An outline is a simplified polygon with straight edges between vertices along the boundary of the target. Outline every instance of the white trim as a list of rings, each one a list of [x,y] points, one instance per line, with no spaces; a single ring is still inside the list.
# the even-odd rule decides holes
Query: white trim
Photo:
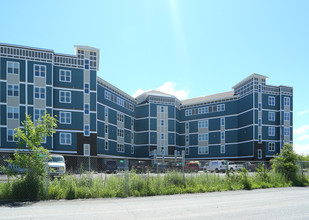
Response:
[[[63,69],[59,69],[59,82],[62,82],[71,83],[72,75],[71,70]],[[63,80],[61,80],[61,74],[63,71],[65,75],[64,76],[65,79]],[[67,71],[69,74],[69,79],[71,80],[68,81],[66,80],[67,76],[66,78]]]
[[[71,91],[67,91],[61,90],[59,92],[59,103],[68,103],[68,104],[72,103],[72,100]],[[64,101],[61,101],[62,94],[61,96],[62,91],[64,94]],[[69,94],[70,102],[68,102],[66,101],[67,97],[67,94]]]
[[[59,123],[61,124],[72,124],[72,117],[71,112],[67,111],[59,111]],[[65,122],[63,123],[61,121],[61,117],[62,119],[61,114],[64,113],[65,115],[64,120],[65,118]],[[66,123],[67,119],[66,121],[67,115],[65,114],[69,113],[69,115],[70,123]]]
[[[44,78],[46,79],[47,71],[47,66],[45,65],[34,64],[33,69],[33,77],[37,77]],[[36,69],[35,71],[36,66],[38,66],[40,70],[39,71],[39,76],[37,76],[35,75]],[[45,73],[44,71],[45,76],[41,76],[42,72],[41,71],[41,67],[44,67],[45,69]]]
[[[55,90],[58,90],[71,91],[69,92],[74,91],[83,92],[84,94],[84,89],[72,88],[67,87],[53,86],[54,91]]]
[[[64,153],[70,153],[77,154],[77,151],[62,151],[54,150],[50,150],[50,152]]]
[[[62,145],[71,145],[72,143],[72,134],[67,132],[59,132],[59,144]],[[69,135],[69,141],[71,142],[67,143],[68,142],[64,143],[61,143],[61,138],[62,140],[61,135],[64,134],[65,136],[64,140],[65,139],[66,141],[68,133]]]

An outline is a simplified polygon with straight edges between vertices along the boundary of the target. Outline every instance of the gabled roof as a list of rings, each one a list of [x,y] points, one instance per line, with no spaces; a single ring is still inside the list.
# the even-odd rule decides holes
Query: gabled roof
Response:
[[[254,73],[250,75],[244,79],[240,82],[236,84],[236,85],[232,87],[234,89],[242,84],[246,82],[252,78],[256,77],[258,78],[267,79],[268,77],[266,76]]]
[[[189,105],[201,103],[212,101],[223,99],[231,98],[234,97],[234,91],[230,91],[226,92],[220,93],[204,96],[199,97],[183,100],[181,101],[182,105]]]
[[[157,96],[171,98],[178,99],[174,96],[157,90],[149,90],[151,91],[147,91],[143,93],[135,98],[138,104],[141,103],[143,103],[148,97],[149,96]]]

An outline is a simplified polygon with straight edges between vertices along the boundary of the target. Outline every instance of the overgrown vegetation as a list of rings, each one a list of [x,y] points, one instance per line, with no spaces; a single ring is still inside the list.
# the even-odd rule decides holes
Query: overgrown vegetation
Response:
[[[60,179],[55,179],[50,182],[46,196],[41,194],[41,198],[50,199],[67,199],[90,198],[101,198],[139,196],[169,195],[174,194],[208,192],[235,190],[239,190],[243,189],[248,190],[261,188],[284,187],[293,186],[293,182],[288,180],[282,173],[266,170],[261,167],[255,175],[249,175],[246,170],[232,173],[228,176],[221,176],[217,174],[201,173],[196,175],[192,174],[187,175],[184,183],[182,173],[172,172],[162,175],[153,175],[149,173],[144,175],[140,175],[133,172],[121,175],[113,175],[106,179],[102,176],[98,176],[91,173],[86,173],[78,175],[67,175]],[[16,198],[14,193],[17,193],[16,187],[11,187],[17,183],[13,182],[0,185],[0,199],[5,199]]]
[[[0,185],[0,199],[60,199],[99,198],[142,196],[166,195],[186,193],[195,193],[221,191],[236,190],[247,190],[263,188],[299,186],[309,185],[309,181],[308,177],[297,173],[298,164],[291,146],[287,145],[282,151],[273,161],[272,169],[268,170],[264,164],[259,165],[255,173],[249,174],[247,170],[243,169],[237,172],[231,172],[227,175],[222,176],[217,174],[204,173],[192,174],[186,174],[185,179],[183,178],[183,174],[179,172],[170,172],[163,175],[154,175],[150,173],[142,175],[136,174],[134,170],[120,175],[112,175],[107,179],[102,175],[90,173],[85,173],[78,175],[65,175],[64,177],[50,181],[48,186],[43,184],[42,170],[34,171],[36,178],[28,171],[20,177],[15,177],[8,182]],[[39,160],[40,157],[36,156],[30,160]]]
[[[12,180],[1,186],[2,192],[0,198],[4,193],[5,198],[16,199],[26,199],[33,200],[42,199],[47,189],[47,185],[44,184],[45,173],[47,170],[45,162],[49,157],[49,151],[40,145],[43,141],[43,139],[55,133],[55,129],[57,126],[57,120],[45,112],[43,116],[37,121],[33,122],[30,115],[26,115],[26,120],[22,124],[22,128],[15,129],[16,132],[14,136],[15,140],[17,140],[18,148],[14,153],[14,157],[7,160],[9,167],[1,167],[1,170],[10,177],[12,178]]]

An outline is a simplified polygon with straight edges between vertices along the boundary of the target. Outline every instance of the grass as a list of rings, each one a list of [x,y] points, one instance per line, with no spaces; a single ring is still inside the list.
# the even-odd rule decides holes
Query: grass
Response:
[[[38,192],[36,197],[31,197],[26,193],[29,186],[24,181],[26,180],[13,179],[9,182],[0,184],[0,199],[15,199],[13,200],[26,199],[36,200],[45,199],[68,199],[91,198],[133,197],[161,195],[167,195],[187,193],[197,193],[234,190],[247,190],[263,188],[286,187],[296,185],[300,186],[309,185],[309,179],[300,175],[297,177],[297,181],[287,181],[285,177],[279,173],[267,172],[269,173],[258,173],[249,176],[247,171],[230,173],[228,176],[222,176],[215,174],[200,173],[196,175],[186,175],[184,182],[183,177],[183,173],[171,172],[164,175],[153,175],[149,174],[143,175],[139,175],[134,172],[127,173],[126,175],[113,175],[106,179],[101,176],[94,178],[91,173],[87,173],[77,176],[65,176],[60,179],[55,179],[49,182],[44,191],[42,184],[32,183],[34,187]]]

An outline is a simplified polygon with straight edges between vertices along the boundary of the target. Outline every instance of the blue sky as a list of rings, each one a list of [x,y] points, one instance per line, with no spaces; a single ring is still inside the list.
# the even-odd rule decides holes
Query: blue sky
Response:
[[[174,94],[180,98],[188,98],[228,91],[237,83],[252,73],[258,73],[269,77],[267,83],[273,85],[286,85],[294,87],[294,148],[299,153],[309,153],[309,100],[308,96],[309,70],[309,1],[241,0],[214,1],[200,0],[172,0],[84,1],[56,1],[36,1],[0,0],[1,7],[0,20],[0,42],[51,49],[59,53],[74,54],[73,45],[86,45],[100,48],[100,65],[99,76],[131,95],[151,89],[157,89]]]

